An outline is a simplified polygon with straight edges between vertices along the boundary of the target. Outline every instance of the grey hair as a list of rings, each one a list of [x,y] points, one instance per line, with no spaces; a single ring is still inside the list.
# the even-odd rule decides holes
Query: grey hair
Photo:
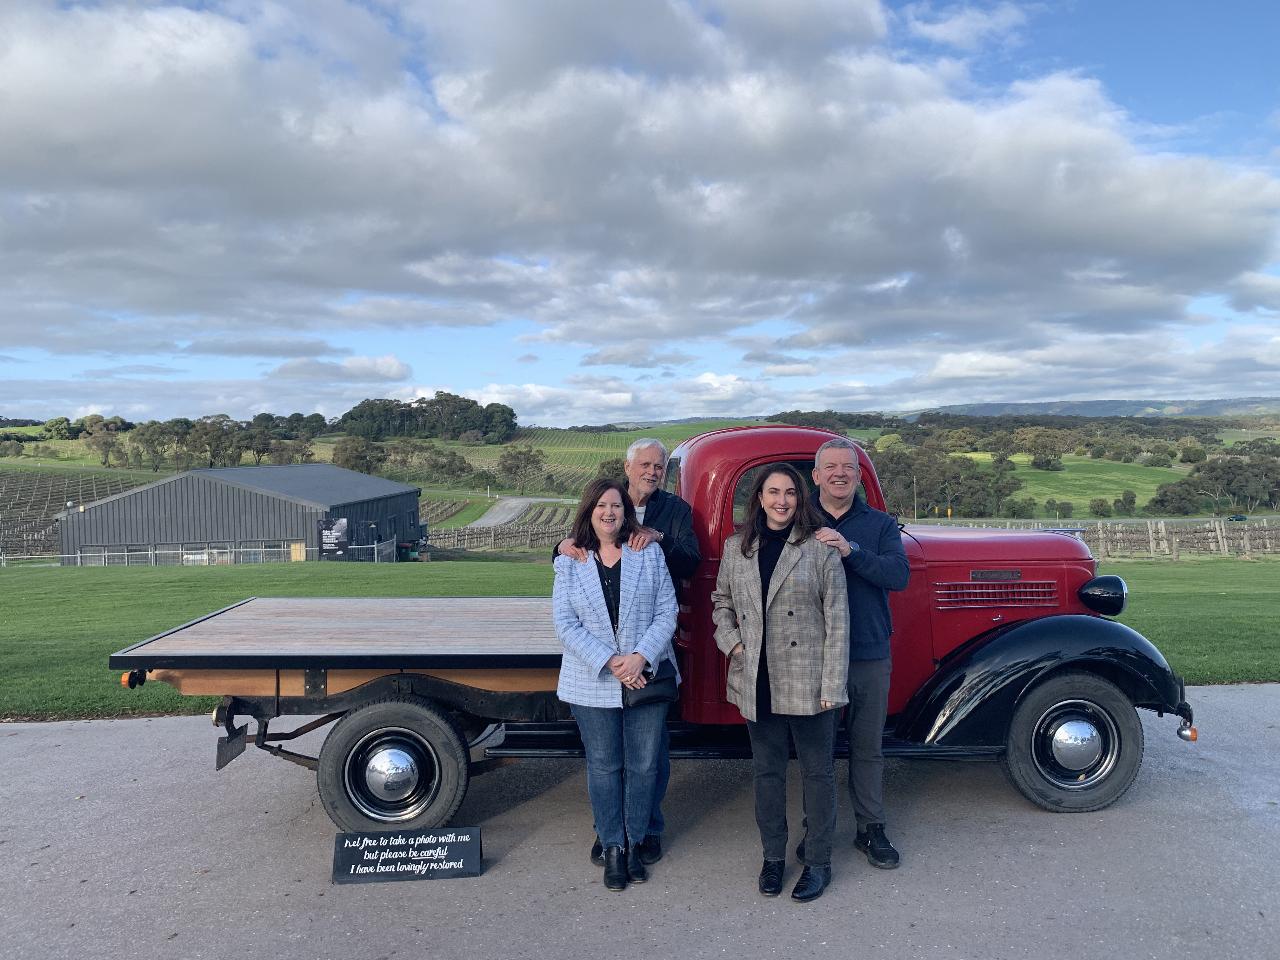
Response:
[[[829,449],[846,449],[851,451],[854,459],[855,464],[860,464],[858,456],[859,445],[848,439],[844,438],[834,438],[821,444],[815,453],[815,465],[820,461],[822,452]]]
[[[652,446],[657,446],[661,452],[661,458],[664,464],[668,457],[668,451],[665,445],[659,440],[655,438],[640,438],[631,443],[627,449],[624,460],[626,463],[630,463],[638,452],[643,449]]]

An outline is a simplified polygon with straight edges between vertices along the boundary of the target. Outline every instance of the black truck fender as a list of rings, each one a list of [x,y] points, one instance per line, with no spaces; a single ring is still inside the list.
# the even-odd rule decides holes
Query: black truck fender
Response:
[[[1067,669],[1087,671],[1111,681],[1138,707],[1177,714],[1190,722],[1191,709],[1184,701],[1184,685],[1155,646],[1135,630],[1113,620],[1091,615],[1058,615],[1003,626],[980,636],[943,659],[935,675],[913,696],[897,720],[897,737],[926,746],[963,747],[1004,745],[1015,706],[1024,693],[1049,676]]]

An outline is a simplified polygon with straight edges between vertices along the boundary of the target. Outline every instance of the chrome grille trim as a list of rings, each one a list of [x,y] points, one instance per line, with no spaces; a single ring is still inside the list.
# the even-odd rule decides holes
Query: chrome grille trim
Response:
[[[1005,607],[1058,607],[1058,585],[1056,581],[976,582],[934,582],[934,595],[936,608],[941,610],[960,609],[987,609]]]

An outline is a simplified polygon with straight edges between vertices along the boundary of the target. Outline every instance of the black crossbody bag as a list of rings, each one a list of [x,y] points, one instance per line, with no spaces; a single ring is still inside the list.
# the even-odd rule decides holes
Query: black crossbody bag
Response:
[[[634,707],[663,702],[674,702],[678,695],[675,665],[671,659],[665,657],[651,676],[647,676],[647,684],[642,688],[623,687],[623,707]]]

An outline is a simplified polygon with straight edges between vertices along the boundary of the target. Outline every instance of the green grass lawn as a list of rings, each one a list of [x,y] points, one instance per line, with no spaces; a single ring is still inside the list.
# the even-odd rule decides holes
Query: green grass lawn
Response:
[[[547,563],[468,560],[409,564],[277,564],[203,568],[0,569],[0,718],[58,719],[208,711],[216,701],[209,698],[182,698],[165,684],[153,683],[133,692],[119,687],[119,674],[106,668],[109,654],[195,618],[250,596],[420,596],[549,595],[552,575]],[[1280,585],[1280,561],[1207,560],[1191,561],[1112,561],[1105,570],[1125,577],[1131,589],[1131,603],[1122,620],[1152,640],[1190,684],[1280,680],[1280,637],[1275,626]],[[538,550],[528,557],[545,561],[546,551]]]
[[[1074,506],[1073,519],[1089,518],[1088,504],[1091,499],[1103,497],[1110,502],[1119,498],[1125,489],[1134,490],[1139,509],[1152,498],[1161,484],[1174,482],[1186,475],[1188,468],[1161,468],[1069,455],[1062,456],[1063,471],[1048,471],[1033,469],[1030,465],[1030,454],[1015,454],[1011,458],[1016,468],[1016,475],[1025,485],[1012,496],[1019,499],[1033,497],[1037,502],[1036,517],[1053,519],[1053,514],[1044,510],[1043,503],[1048,499],[1071,501]],[[978,462],[989,463],[992,456],[988,453],[965,454]]]
[[[1107,561],[1102,571],[1122,576],[1130,587],[1130,603],[1121,620],[1154,642],[1188,683],[1210,684],[1280,680],[1280,558],[1257,561],[1209,558],[1186,562],[1154,561]]]
[[[1221,431],[1216,435],[1224,444],[1229,445],[1242,441],[1257,439],[1275,439],[1280,433],[1274,427],[1265,429],[1230,429]]]

